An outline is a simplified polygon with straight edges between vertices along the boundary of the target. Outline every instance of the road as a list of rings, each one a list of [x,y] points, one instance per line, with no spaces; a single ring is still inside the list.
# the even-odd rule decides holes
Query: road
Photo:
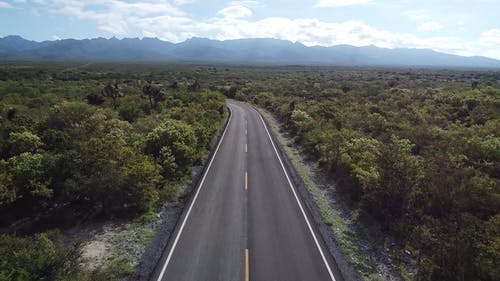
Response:
[[[227,126],[199,186],[170,239],[169,244],[153,276],[154,281],[166,280],[185,281],[216,280],[269,281],[342,280],[334,263],[318,233],[313,222],[288,177],[267,129],[260,115],[252,108],[242,103],[228,102],[232,114]]]

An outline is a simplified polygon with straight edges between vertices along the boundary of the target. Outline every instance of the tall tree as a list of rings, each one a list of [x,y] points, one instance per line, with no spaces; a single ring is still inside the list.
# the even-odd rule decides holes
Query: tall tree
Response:
[[[177,81],[174,81],[170,86],[170,87],[174,92],[174,93],[178,90],[179,86]]]
[[[201,90],[201,85],[197,80],[193,82],[194,83],[188,86],[188,91],[193,92],[197,92]]]
[[[150,103],[151,109],[155,108],[157,106],[158,102],[164,101],[165,100],[165,96],[161,91],[160,89],[149,84],[143,87],[143,95],[148,97]]]
[[[108,83],[105,87],[103,91],[103,93],[105,96],[110,97],[113,101],[113,106],[115,110],[119,107],[119,102],[118,98],[123,96],[123,94],[120,90],[118,85],[119,84],[115,82],[114,84]]]

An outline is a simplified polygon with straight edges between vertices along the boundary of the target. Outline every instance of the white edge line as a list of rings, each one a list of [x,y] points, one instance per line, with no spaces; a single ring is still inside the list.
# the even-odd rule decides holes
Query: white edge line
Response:
[[[260,118],[263,124],[267,134],[270,140],[277,157],[281,165],[283,171],[286,177],[290,187],[298,204],[304,218],[317,247],[320,253],[324,263],[327,269],[332,281],[336,280],[332,272],[330,267],[317,238],[314,232],[300,201],[297,195],[294,187],[290,179],[279,154],[269,132],[268,128],[263,119],[262,116],[255,108],[251,107],[252,109],[256,111]]]
[[[197,189],[194,197],[185,216],[180,228],[170,250],[164,265],[157,280],[158,281],[162,279],[171,258],[185,225],[194,204],[197,198],[202,187],[207,174],[209,170],[223,140],[230,123],[232,117],[232,113],[231,113],[228,121],[214,153],[204,174]]]

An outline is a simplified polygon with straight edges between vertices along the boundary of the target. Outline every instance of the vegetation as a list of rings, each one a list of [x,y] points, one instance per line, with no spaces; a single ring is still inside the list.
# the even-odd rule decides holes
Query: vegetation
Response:
[[[130,73],[121,70],[96,72],[91,73],[74,68],[65,69],[56,64],[23,67],[16,65],[3,65],[9,74],[0,77],[0,224],[3,233],[0,237],[0,280],[64,280],[120,278],[124,273],[115,271],[127,268],[125,261],[117,261],[107,268],[89,275],[80,272],[78,247],[73,248],[61,243],[60,235],[51,234],[55,228],[71,226],[83,221],[119,217],[132,219],[147,213],[165,201],[174,201],[182,194],[178,183],[190,178],[193,165],[200,165],[219,132],[227,115],[224,96],[202,87],[197,81],[186,80],[177,84],[174,91],[170,87],[175,79],[168,75],[159,75],[153,87],[149,76],[142,74],[143,69]],[[195,82],[197,91],[191,91]]]
[[[252,102],[272,112],[293,136],[296,144],[312,159],[318,161],[323,170],[337,182],[336,189],[368,220],[374,220],[416,260],[417,273],[414,280],[498,280],[499,272],[495,266],[500,258],[499,242],[500,194],[500,135],[500,88],[498,84],[499,72],[485,72],[417,70],[408,71],[382,70],[323,69],[299,72],[293,70],[268,74],[270,78],[278,82],[261,87],[244,85],[233,97]],[[474,82],[470,82],[473,77],[481,79],[479,86]],[[400,257],[406,254],[401,250]]]
[[[71,279],[74,251],[61,247],[52,233],[16,236],[11,233],[24,228],[13,222],[30,221],[30,229],[40,224],[31,221],[57,222],[49,228],[73,222],[78,218],[137,216],[146,213],[162,200],[176,200],[180,192],[174,183],[188,176],[192,165],[200,164],[226,116],[223,95],[235,99],[252,102],[270,111],[293,137],[296,145],[322,168],[335,182],[336,193],[358,211],[362,220],[374,221],[399,244],[401,250],[393,254],[396,260],[410,256],[416,262],[412,268],[402,266],[401,270],[406,279],[423,280],[499,280],[500,240],[500,72],[491,70],[381,69],[317,67],[248,67],[139,64],[73,64],[5,63],[0,70],[0,220],[2,228],[12,230],[0,237],[0,279],[27,271],[30,275],[23,280],[34,280],[42,271],[53,279]],[[26,266],[24,255],[8,256],[27,245],[38,250],[29,252],[29,258],[37,261],[37,251],[51,257],[31,267]],[[126,269],[119,261],[102,272],[93,274],[90,279],[120,278],[119,268]],[[329,214],[333,228],[336,214]],[[17,233],[33,234],[25,229]],[[327,206],[327,197],[321,200]]]

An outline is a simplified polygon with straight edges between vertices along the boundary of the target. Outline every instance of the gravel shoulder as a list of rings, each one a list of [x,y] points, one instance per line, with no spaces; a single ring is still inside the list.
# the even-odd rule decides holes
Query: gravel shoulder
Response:
[[[156,213],[147,215],[147,217],[141,217],[133,221],[117,220],[94,222],[73,227],[62,231],[64,243],[69,246],[76,245],[80,245],[81,253],[81,258],[80,262],[83,270],[90,271],[98,270],[119,262],[126,265],[124,269],[125,280],[148,280],[150,274],[156,265],[155,258],[161,254],[163,244],[165,244],[177,221],[182,211],[183,203],[167,203]]]

